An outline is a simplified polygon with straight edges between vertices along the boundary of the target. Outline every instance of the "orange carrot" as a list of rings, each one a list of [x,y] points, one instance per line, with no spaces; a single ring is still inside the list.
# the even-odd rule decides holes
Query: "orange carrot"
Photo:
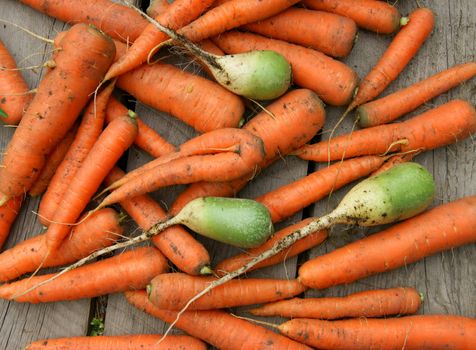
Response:
[[[468,102],[461,100],[453,100],[449,102],[403,122],[378,126],[356,131],[350,134],[336,137],[329,141],[324,141],[311,145],[306,145],[296,152],[299,157],[306,160],[313,160],[319,162],[325,162],[331,160],[339,160],[344,157],[349,158],[362,155],[383,154],[391,152],[424,151],[447,145],[466,138],[476,131],[476,111]]]
[[[230,31],[212,39],[225,52],[231,54],[246,52],[254,50],[272,50],[277,52],[284,56],[291,64],[294,82],[298,85],[312,90],[326,103],[337,106],[347,104],[351,99],[358,82],[358,76],[352,69],[343,63],[333,59],[315,50],[292,44],[283,41],[266,38],[255,34]]]
[[[309,10],[301,8],[290,8],[270,18],[258,22],[245,25],[243,28],[249,31],[269,37],[301,45],[305,47],[309,47],[334,57],[344,57],[348,55],[352,49],[357,33],[357,27],[354,21],[349,18],[326,12]]]
[[[383,1],[367,0],[302,0],[303,4],[311,9],[331,12],[351,18],[356,22],[358,26],[381,34],[390,34],[398,30],[400,26],[400,13],[395,7]]]
[[[113,257],[89,264],[63,274],[56,279],[48,282],[25,294],[28,289],[54,276],[53,274],[32,277],[0,286],[0,298],[22,302],[39,303],[90,298],[102,295],[130,290],[145,288],[152,278],[168,269],[167,261],[157,249],[150,247],[141,247]]]
[[[181,226],[177,225],[169,228],[154,236],[151,239],[155,246],[180,270],[192,275],[205,274],[209,273],[210,258],[206,249],[189,233]],[[166,218],[166,213],[157,202],[147,195],[141,195],[133,198],[124,200],[119,203],[122,207],[143,230],[149,230],[152,226]],[[114,168],[105,180],[107,186],[121,178],[124,174],[120,169]]]
[[[385,162],[381,167],[371,173],[370,176],[374,176],[379,174],[389,169],[398,164],[400,164],[412,160],[415,154],[417,153],[407,153],[409,154],[405,154],[399,155],[399,154],[392,156],[387,160]]]
[[[29,189],[36,179],[45,162],[46,155],[50,153],[71,127],[93,91],[101,80],[104,73],[111,63],[114,56],[114,46],[111,40],[96,29],[83,24],[77,24],[71,28],[61,42],[62,48],[55,57],[56,67],[49,72],[40,83],[36,94],[25,113],[8,146],[3,162],[4,166],[0,170],[0,205],[4,204],[9,198],[24,194]]]
[[[31,100],[33,96],[29,93],[29,89],[19,70],[16,70],[17,66],[13,58],[0,39],[0,41],[0,114],[0,120],[6,124],[18,124],[22,116],[24,111]]]
[[[118,215],[113,209],[105,208],[93,214],[83,222],[72,229],[71,236],[63,243],[55,254],[51,254],[44,260],[47,251],[45,235],[41,234],[19,243],[13,247],[0,254],[0,281],[5,282],[15,279],[26,273],[35,271],[41,265],[45,268],[65,265],[76,261],[88,255],[98,249],[103,248],[112,244],[122,235],[123,230],[120,225]]]
[[[307,298],[306,299],[296,298],[270,303],[254,309],[248,310],[251,314],[258,316],[279,316],[289,318],[304,318],[329,319],[336,319],[352,317],[379,317],[393,315],[397,315],[412,314],[417,312],[421,303],[421,297],[417,290],[413,288],[391,288],[387,289],[369,290],[357,293],[354,293],[344,297],[337,297]]]
[[[111,122],[100,136],[84,160],[82,166],[78,169],[54,214],[52,222],[46,232],[47,245],[50,253],[55,251],[60,245],[71,229],[71,224],[74,224],[103,180],[117,161],[132,143],[136,136],[137,132],[137,125],[134,119],[128,116],[124,116]]]
[[[299,268],[299,278],[302,283],[312,288],[324,289],[338,284],[349,283],[367,276],[404,266],[438,252],[475,241],[476,237],[476,196],[461,199],[435,208],[424,213],[395,225],[385,230],[308,261]]]
[[[23,196],[17,196],[19,197],[14,197],[7,201],[0,209],[0,250],[7,239],[10,232],[10,229],[18,214],[19,214],[23,198]]]
[[[40,222],[45,226],[49,226],[50,223],[64,194],[67,190],[76,173],[83,163],[86,157],[97,140],[103,129],[106,106],[108,100],[114,88],[114,84],[110,84],[94,99],[90,102],[84,114],[76,135],[72,144],[60,165],[52,178],[47,190],[42,199],[39,206]],[[127,111],[123,115],[127,115]]]
[[[320,349],[342,350],[346,349],[365,350],[370,349],[393,350],[401,349],[412,350],[430,349],[434,350],[453,349],[471,349],[476,342],[476,320],[464,317],[445,315],[419,315],[399,318],[379,319],[354,319],[338,321],[328,321],[312,319],[293,319],[279,326],[280,331],[290,338]]]
[[[181,314],[176,324],[176,326],[191,335],[201,339],[221,350],[256,350],[275,349],[292,350],[297,349],[302,350],[311,348],[304,345],[277,334],[269,330],[218,310],[208,310],[204,311],[187,311]],[[177,311],[164,310],[156,307],[148,300],[147,295],[145,291],[127,291],[125,295],[129,303],[143,311],[170,323],[174,321],[177,315]]]
[[[431,99],[443,93],[469,79],[476,76],[476,62],[471,62],[458,65],[443,71],[428,78],[396,92],[374,101],[366,103],[358,107],[357,112],[360,127],[367,127],[374,126],[390,122],[410,112]]]
[[[114,336],[92,336],[63,338],[40,340],[34,342],[28,345],[24,350],[57,350],[61,349],[78,350],[90,350],[94,349],[109,350],[127,350],[138,349],[161,350],[170,350],[174,349],[187,350],[207,350],[206,344],[199,340],[190,336],[182,335],[168,335],[163,340],[161,335],[136,335]]]
[[[219,309],[260,303],[288,298],[304,292],[306,289],[296,280],[254,279],[235,279],[210,291],[210,292],[192,303],[187,309],[190,310],[202,310]],[[204,289],[211,282],[216,279],[213,277],[203,277],[191,276],[181,273],[170,273],[159,275],[153,279],[147,288],[149,300],[158,308],[170,310],[179,310],[183,308],[191,298]]]

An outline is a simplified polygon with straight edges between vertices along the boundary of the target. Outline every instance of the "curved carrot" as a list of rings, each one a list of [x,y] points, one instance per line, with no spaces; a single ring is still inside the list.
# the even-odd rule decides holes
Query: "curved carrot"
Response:
[[[463,139],[476,132],[476,111],[468,102],[461,100],[453,100],[449,102],[403,122],[378,126],[356,131],[350,134],[336,137],[329,141],[324,141],[311,145],[306,145],[294,153],[303,159],[323,162],[364,155],[373,155],[384,154],[389,152],[424,151],[447,145]]]
[[[186,230],[180,224],[167,229],[152,237],[152,241],[157,248],[180,270],[192,275],[204,274],[209,273],[210,258],[206,249]],[[143,230],[149,230],[152,226],[166,218],[167,214],[157,202],[147,195],[142,195],[118,202],[121,206]],[[106,185],[109,185],[121,178],[124,174],[120,169],[114,168],[106,178]]]
[[[0,209],[0,247],[1,249],[7,239],[10,232],[10,229],[17,216],[20,211],[21,206],[23,198],[23,196],[17,196],[19,197],[14,197],[7,201]]]
[[[400,26],[400,20],[401,16],[398,10],[393,6],[383,1],[367,0],[303,0],[303,4],[311,9],[332,12],[353,19],[359,27],[382,34],[390,34],[398,30]]]
[[[89,264],[68,272],[49,282],[40,286],[25,294],[28,289],[50,278],[55,274],[36,276],[0,286],[0,298],[20,302],[39,303],[90,298],[102,295],[144,288],[153,277],[168,270],[167,260],[156,248],[148,247],[142,247],[102,260]]]
[[[71,236],[60,247],[56,253],[50,255],[44,260],[47,251],[45,235],[41,234],[19,243],[13,247],[0,254],[0,281],[5,282],[17,278],[26,273],[35,271],[41,265],[45,268],[65,265],[76,261],[88,255],[96,250],[113,244],[122,234],[123,230],[120,225],[118,215],[113,209],[105,208],[93,214],[80,224],[72,229]]]
[[[302,283],[312,288],[327,288],[338,284],[349,283],[367,276],[404,266],[438,252],[475,241],[476,237],[476,196],[468,197],[437,207],[415,217],[402,222],[380,232],[308,261],[302,265],[299,271],[299,278]]]
[[[245,25],[243,28],[249,31],[269,37],[300,45],[305,47],[309,47],[334,57],[344,57],[348,55],[352,49],[357,33],[357,27],[354,21],[349,18],[326,12],[309,10],[301,8],[290,8],[274,16],[258,22]]]
[[[0,39],[0,121],[6,124],[18,124],[22,116],[24,111],[31,100],[32,96],[29,92],[29,88],[22,76],[20,71],[16,70],[17,66],[13,58]]]
[[[387,123],[396,119],[410,112],[429,100],[441,94],[471,78],[476,76],[476,62],[469,62],[464,64],[458,65],[443,71],[403,89],[379,99],[364,104],[358,107],[356,111],[360,127],[369,127]]]
[[[56,67],[46,74],[39,86],[35,95],[8,145],[3,162],[4,166],[0,170],[0,206],[9,198],[24,194],[30,188],[44,164],[46,157],[65,135],[75,121],[81,110],[101,80],[104,73],[111,63],[114,56],[114,45],[111,39],[95,29],[84,24],[77,24],[70,29],[61,42],[62,48],[55,57]]]
[[[298,349],[300,350],[311,349],[305,345],[294,341],[273,332],[267,329],[231,315],[225,312],[216,310],[207,310],[205,311],[187,311],[181,314],[176,324],[176,326],[191,335],[201,339],[221,350],[273,350],[277,349],[290,350]],[[164,310],[156,307],[148,300],[147,295],[145,291],[129,291],[125,293],[127,301],[139,309],[155,317],[157,317],[169,323],[174,321],[177,315],[177,311]]]
[[[342,350],[347,349],[363,350],[372,349],[393,350],[402,349],[413,350],[430,349],[434,350],[453,349],[470,349],[476,343],[476,320],[464,317],[445,315],[419,315],[398,318],[380,319],[354,319],[338,321],[329,321],[310,319],[294,319],[278,326],[281,332],[290,338],[320,349]]]
[[[61,349],[78,350],[90,350],[94,349],[109,350],[129,350],[138,349],[161,350],[170,350],[174,349],[187,350],[207,350],[207,345],[201,341],[193,337],[185,335],[169,335],[162,339],[162,335],[135,335],[113,336],[92,336],[63,338],[39,340],[29,344],[24,350],[57,350]]]
[[[71,224],[74,224],[103,180],[121,156],[133,142],[137,133],[137,125],[134,119],[128,116],[124,116],[111,122],[100,136],[84,160],[82,166],[78,169],[54,214],[52,222],[46,232],[46,239],[49,252],[55,251],[60,245],[71,229]]]
[[[379,317],[393,315],[397,315],[412,314],[417,312],[421,304],[421,297],[417,290],[413,288],[405,288],[397,288],[370,290],[351,294],[344,297],[300,298],[296,298],[270,303],[254,309],[248,310],[251,314],[258,316],[279,316],[289,318],[299,318],[336,319],[353,317],[357,318],[362,317]]]
[[[312,90],[326,103],[339,106],[348,103],[351,99],[359,79],[356,73],[349,67],[343,63],[314,50],[282,41],[267,38],[254,34],[231,31],[213,38],[214,43],[218,45],[225,52],[231,54],[246,52],[254,50],[272,50],[277,52],[284,56],[290,63],[292,67],[293,80],[298,85]]]
[[[207,294],[192,303],[186,310],[202,310],[219,309],[260,303],[288,298],[304,292],[306,289],[296,280],[256,279],[242,279],[240,280],[232,280],[225,284],[214,289]],[[211,277],[203,277],[191,276],[181,273],[169,273],[159,275],[153,279],[147,288],[149,300],[158,308],[170,310],[181,310],[191,298],[204,289],[211,282],[217,278]]]

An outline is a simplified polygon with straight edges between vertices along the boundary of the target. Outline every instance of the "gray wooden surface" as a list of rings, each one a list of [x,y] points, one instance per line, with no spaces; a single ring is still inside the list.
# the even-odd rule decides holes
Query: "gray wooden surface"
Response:
[[[122,295],[116,294],[100,300],[106,309],[97,308],[99,303],[88,300],[40,305],[31,305],[0,301],[0,349],[21,349],[32,340],[54,337],[86,335],[91,316],[105,313],[105,334],[158,333],[164,330],[163,323],[135,309],[126,303]],[[436,255],[401,269],[365,279],[349,285],[305,293],[310,296],[342,295],[361,290],[405,285],[418,288],[425,296],[425,302],[421,312],[427,314],[433,313],[454,314],[476,317],[476,267],[472,259],[476,252],[476,245],[473,244]],[[436,14],[436,27],[431,37],[408,67],[384,94],[391,92],[455,64],[476,60],[476,8],[474,0],[448,0],[432,1],[418,0],[419,5],[431,7]],[[467,140],[454,145],[420,155],[415,160],[429,168],[436,180],[438,190],[435,205],[476,193],[476,161],[474,140]],[[308,170],[308,163],[289,157],[267,169],[239,194],[244,197],[252,198],[305,175]],[[51,46],[38,40],[7,24],[0,24],[0,38],[14,55],[20,67],[39,64],[47,60]],[[341,227],[334,228],[328,243],[278,266],[256,272],[257,277],[294,278],[297,270],[297,262],[323,253],[376,231]],[[1,0],[0,5],[0,17],[33,30],[37,33],[50,38],[65,28],[65,24],[45,16],[13,0]],[[345,61],[363,77],[384,50],[391,38],[360,30],[358,40],[352,53]],[[139,115],[172,143],[177,145],[194,135],[193,130],[177,120],[157,112],[139,103],[136,109]],[[39,199],[27,199],[10,235],[7,247],[40,232],[41,226],[32,212],[37,209]],[[454,98],[463,98],[476,104],[476,80],[469,82],[430,102],[418,110],[414,114]],[[237,250],[206,239],[201,240],[209,250],[215,263]],[[337,192],[330,198],[319,202],[308,211],[314,215],[318,215],[334,207],[348,187]],[[134,147],[129,153],[126,167],[133,168],[147,160],[148,156]],[[182,187],[161,190],[154,196],[169,204]],[[343,110],[338,108],[327,108],[328,118],[324,130],[330,130]],[[31,88],[38,84],[42,70],[23,72]],[[0,128],[0,148],[4,149],[13,132],[13,128]],[[417,6],[416,0],[397,1],[397,7],[405,14]],[[351,129],[353,122],[349,118],[337,132],[344,133]],[[277,227],[298,221],[304,216],[301,212]]]

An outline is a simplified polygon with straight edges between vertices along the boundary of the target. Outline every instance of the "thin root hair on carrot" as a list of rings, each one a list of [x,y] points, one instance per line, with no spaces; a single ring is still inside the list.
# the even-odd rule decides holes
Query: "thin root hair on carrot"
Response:
[[[26,28],[14,23],[9,21],[5,19],[0,19],[0,22],[7,23],[5,24],[11,25],[21,30],[37,39],[41,40],[50,44],[54,44],[54,40],[44,37]]]

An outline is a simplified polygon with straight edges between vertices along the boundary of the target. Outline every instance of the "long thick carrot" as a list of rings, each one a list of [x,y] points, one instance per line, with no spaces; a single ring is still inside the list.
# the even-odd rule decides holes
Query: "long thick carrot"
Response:
[[[46,232],[46,240],[50,252],[56,251],[71,229],[70,225],[75,223],[81,213],[85,208],[91,198],[97,190],[102,182],[114,165],[133,142],[137,133],[137,125],[134,119],[128,116],[124,116],[111,122],[100,136],[84,160],[82,166],[78,169],[54,214],[52,222]]]
[[[380,232],[308,261],[302,265],[299,271],[299,278],[302,283],[312,288],[326,288],[339,284],[350,283],[361,278],[378,273],[388,271],[411,263],[438,252],[476,241],[476,196],[461,199],[435,208]]]
[[[44,260],[47,251],[45,235],[41,234],[19,243],[13,247],[0,254],[0,282],[6,282],[15,279],[26,273],[35,271],[41,265],[45,268],[65,265],[76,261],[88,255],[96,250],[113,244],[122,235],[123,230],[119,222],[118,214],[113,209],[105,208],[93,214],[83,222],[72,229],[71,236],[61,246],[55,254],[51,254]]]
[[[369,317],[380,317],[394,315],[399,315],[412,314],[417,312],[421,304],[421,297],[417,290],[413,288],[402,288],[397,288],[370,290],[351,294],[344,297],[303,298],[296,298],[270,303],[254,309],[248,310],[251,314],[258,316],[279,316],[289,318],[303,318],[330,319]]]
[[[210,273],[210,258],[206,249],[189,233],[181,226],[177,225],[169,228],[159,234],[152,237],[152,241],[157,248],[180,270],[192,275],[205,274]],[[124,200],[119,203],[122,207],[143,230],[149,230],[152,226],[166,218],[167,214],[157,202],[147,195],[143,195]],[[120,169],[114,168],[105,180],[107,186],[121,178],[125,174]]]
[[[447,145],[466,138],[476,131],[476,111],[468,102],[461,100],[453,100],[449,102],[403,122],[378,126],[356,131],[350,134],[338,136],[328,141],[324,141],[311,145],[306,145],[296,152],[299,157],[306,160],[313,160],[319,162],[325,162],[331,160],[339,160],[344,157],[349,158],[364,155],[376,155],[391,152],[424,151]]]
[[[255,304],[284,299],[300,294],[306,290],[297,280],[255,279],[237,279],[229,282],[212,290],[210,293],[200,298],[191,304],[187,309],[190,310],[203,310],[218,309]],[[191,276],[181,273],[170,273],[159,275],[153,279],[147,288],[149,300],[158,308],[170,310],[179,310],[183,308],[191,298],[205,288],[212,281],[216,279],[213,277],[203,277]]]
[[[207,350],[207,345],[201,341],[193,337],[184,335],[167,335],[166,339],[160,335],[135,335],[113,336],[92,336],[63,338],[39,340],[29,344],[24,350],[57,350],[61,349],[78,350],[91,350],[95,349],[108,350],[128,350],[139,349],[162,350],[168,350],[177,349],[184,350]]]
[[[273,332],[267,329],[231,315],[225,312],[216,310],[207,310],[205,311],[187,311],[181,314],[176,324],[177,327],[185,331],[189,334],[203,340],[219,349],[226,350],[251,350],[278,349],[289,350],[298,349],[302,350],[311,348],[303,344],[294,341]],[[127,301],[139,309],[155,317],[157,317],[169,323],[174,321],[177,315],[177,311],[164,310],[156,307],[148,300],[147,295],[145,291],[129,291],[125,293]]]
[[[316,10],[326,11],[345,16],[354,20],[359,27],[382,34],[390,34],[398,30],[400,26],[400,20],[401,16],[398,10],[393,6],[383,1],[367,0],[302,0],[303,4],[307,7]]]
[[[0,209],[0,249],[7,239],[10,232],[10,229],[18,214],[19,214],[23,198],[23,196],[17,196],[19,197],[14,197],[7,201]]]
[[[357,32],[357,27],[354,21],[346,17],[326,12],[309,10],[302,8],[290,8],[274,16],[258,22],[245,25],[243,28],[249,31],[269,37],[297,44],[317,50],[333,57],[344,57],[348,55],[353,47]]]
[[[347,104],[351,99],[359,80],[357,74],[349,67],[343,63],[333,59],[315,50],[292,44],[283,41],[266,38],[259,35],[248,33],[242,33],[235,31],[230,31],[213,38],[214,43],[218,45],[225,52],[231,54],[246,52],[254,50],[272,50],[277,52],[284,56],[291,64],[294,82],[298,85],[312,90],[326,103],[337,106]]]
[[[430,349],[434,350],[453,349],[471,349],[476,341],[476,320],[471,318],[446,315],[418,315],[398,318],[378,319],[354,319],[338,321],[328,321],[312,319],[294,319],[282,324],[278,328],[285,335],[297,341],[322,349],[342,350],[346,349],[365,350],[369,349],[396,350],[400,349],[415,350]]]
[[[95,29],[84,24],[77,24],[70,29],[62,41],[62,50],[58,52],[55,58],[56,67],[49,72],[40,83],[36,94],[25,113],[8,146],[3,162],[4,166],[0,170],[0,205],[4,204],[9,198],[24,194],[33,184],[44,164],[46,157],[65,135],[72,125],[89,98],[90,94],[94,91],[111,63],[115,53],[114,45],[111,39]]]
[[[0,298],[20,302],[39,303],[90,298],[107,294],[145,288],[152,278],[159,274],[167,271],[168,267],[166,258],[155,248],[149,247],[141,247],[116,256],[86,265],[62,275],[56,279],[40,286],[25,294],[28,289],[52,277],[53,274],[32,277],[0,286]]]
[[[22,76],[20,71],[16,70],[17,66],[13,58],[0,39],[0,111],[0,121],[6,124],[18,124],[22,116],[24,111],[31,100],[32,96],[29,92],[29,87]]]
[[[404,89],[399,90],[382,98],[363,104],[357,108],[357,115],[360,127],[370,127],[390,122],[412,111],[422,104],[471,78],[476,75],[476,62],[468,62],[468,63],[457,65],[434,75],[426,79],[416,83]]]

